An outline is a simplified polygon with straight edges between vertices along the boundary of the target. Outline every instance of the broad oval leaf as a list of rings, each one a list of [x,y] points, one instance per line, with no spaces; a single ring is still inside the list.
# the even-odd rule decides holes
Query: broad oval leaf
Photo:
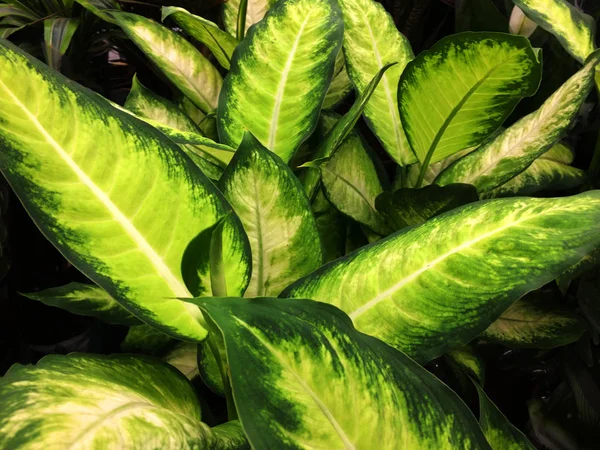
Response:
[[[383,240],[331,263],[293,284],[282,293],[282,297],[307,298],[333,304],[347,313],[360,331],[375,336],[419,361],[427,361],[452,348],[464,345],[485,329],[512,303],[526,293],[550,281],[600,243],[600,191],[591,191],[577,196],[554,199],[505,199],[477,202],[436,217],[417,227],[398,232]]]
[[[39,301],[47,305],[60,308],[74,314],[95,317],[107,323],[125,325],[140,325],[142,322],[124,308],[103,289],[94,285],[74,282],[60,287],[46,289],[38,292],[26,293],[20,294],[28,298]]]
[[[191,300],[204,310],[223,332],[231,374],[232,388],[240,420],[252,447],[258,449],[369,449],[374,447],[374,436],[378,449],[489,449],[473,415],[459,397],[440,381],[409,358],[378,340],[356,331],[345,314],[332,306],[314,301],[265,298],[251,299],[225,298],[199,299]],[[264,405],[259,414],[256,410],[256,398]]]
[[[337,3],[333,0],[289,0],[276,3],[265,19],[250,29],[248,34],[235,51],[231,69],[225,80],[217,111],[219,136],[222,143],[235,147],[241,142],[245,128],[252,133],[264,146],[288,162],[300,145],[313,132],[333,72],[335,59],[340,48],[343,35],[343,24]]]
[[[238,422],[229,422],[223,431],[219,426],[212,429],[201,422],[201,412],[194,388],[177,370],[164,363],[147,357],[124,355],[103,356],[73,353],[67,356],[59,355],[46,356],[34,366],[13,365],[0,380],[0,447],[6,449],[18,449],[64,448],[91,449],[120,447],[135,450],[150,449],[230,449],[245,448],[247,442]]]
[[[477,149],[457,161],[441,173],[435,182],[440,185],[455,183],[465,183],[474,185],[481,194],[500,186],[513,178],[532,164],[534,160],[546,152],[564,136],[576,118],[583,103],[594,85],[595,69],[599,61],[598,57],[594,57],[578,72],[565,83],[536,111],[522,118],[513,125]]]
[[[199,16],[193,15],[183,8],[175,7],[163,7],[161,20],[164,21],[167,17],[171,17],[177,24],[193,38],[207,46],[222,67],[229,70],[232,54],[238,44],[237,40],[226,32],[221,30],[216,24]]]
[[[583,64],[586,59],[595,49],[595,20],[590,16],[584,13],[578,8],[565,0],[513,0],[515,4],[523,10],[535,23],[555,36],[569,53]]]
[[[278,157],[263,147],[250,133],[246,133],[241,144],[219,182],[219,187],[238,215],[248,236],[252,250],[252,276],[245,295],[249,297],[269,295],[277,295],[292,282],[318,268],[322,263],[322,252],[320,239],[308,200],[300,183],[286,164]]]
[[[429,50],[423,52],[408,64],[402,75],[399,88],[399,109],[408,140],[419,161],[426,166],[441,160],[459,151],[478,145],[496,130],[512,111],[521,98],[533,95],[537,90],[541,77],[541,65],[536,54],[526,38],[507,34],[478,32],[457,34],[442,39]]]
[[[222,78],[217,70],[193,45],[178,34],[154,21],[139,15],[113,10],[99,12],[94,5],[94,0],[76,0],[81,5],[103,19],[118,25],[132,41],[176,87],[194,103],[199,108],[206,113],[213,111],[217,108],[218,99],[222,84]]]
[[[0,41],[0,169],[39,228],[70,262],[136,316],[168,333],[185,340],[203,340],[207,332],[199,323],[201,312],[174,298],[191,296],[182,276],[182,256],[189,245],[223,216],[232,213],[231,207],[205,176],[170,140],[150,126],[115,108],[102,98],[54,72],[6,41]],[[232,223],[227,236],[227,256],[230,284],[242,293],[246,285],[249,254],[248,245],[240,223]],[[195,254],[193,262],[203,269],[206,279],[208,252],[204,250]],[[208,281],[194,295],[211,288]]]
[[[509,347],[524,348],[554,348],[574,342],[582,335],[586,328],[585,324],[580,317],[570,309],[536,291],[526,296],[513,304],[491,325],[480,335],[484,340],[502,344]]]
[[[128,353],[137,353],[147,355],[162,357],[177,345],[178,341],[163,333],[157,329],[145,324],[130,327],[120,347],[121,351]]]
[[[407,63],[414,57],[409,41],[397,29],[393,19],[380,3],[373,0],[339,0],[344,20],[344,52],[348,73],[359,94],[363,92],[374,76],[385,66],[390,63],[397,63],[384,74],[364,110],[365,119],[389,155],[401,166],[417,162],[406,138],[398,109],[398,83]]]
[[[261,21],[270,8],[277,0],[247,0],[247,5],[245,23],[245,30],[248,31],[251,26]],[[237,24],[240,7],[242,0],[229,0],[223,4],[223,21],[226,31],[234,37],[237,36]]]

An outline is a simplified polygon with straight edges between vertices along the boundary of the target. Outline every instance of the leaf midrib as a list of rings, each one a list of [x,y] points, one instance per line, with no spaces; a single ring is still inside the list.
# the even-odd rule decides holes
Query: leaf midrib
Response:
[[[190,293],[180,280],[179,281],[162,259],[137,229],[112,201],[109,196],[96,185],[91,179],[77,164],[44,127],[35,116],[6,85],[1,79],[0,85],[17,106],[22,110],[45,140],[51,146],[77,177],[82,184],[87,187],[98,200],[109,212],[135,244],[140,251],[146,256],[157,272],[166,281],[176,297],[189,297]]]

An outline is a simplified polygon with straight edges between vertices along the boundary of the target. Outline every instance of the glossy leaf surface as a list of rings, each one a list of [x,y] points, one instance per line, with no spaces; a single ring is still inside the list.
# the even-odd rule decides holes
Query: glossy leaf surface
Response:
[[[275,0],[247,0],[247,6],[245,24],[245,28],[246,32],[253,25],[262,20],[269,9],[275,2]],[[237,34],[237,23],[241,0],[229,0],[223,4],[223,21],[225,28],[231,36],[235,37]]]

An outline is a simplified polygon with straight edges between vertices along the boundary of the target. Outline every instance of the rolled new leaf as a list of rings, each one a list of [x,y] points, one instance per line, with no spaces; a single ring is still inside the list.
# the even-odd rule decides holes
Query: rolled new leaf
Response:
[[[387,64],[396,63],[383,76],[365,108],[364,113],[367,122],[389,155],[399,164],[403,166],[417,161],[406,138],[398,109],[398,85],[401,75],[409,61],[414,57],[409,41],[397,29],[393,19],[380,3],[373,0],[339,0],[344,20],[344,53],[346,60],[348,74],[359,94],[365,90],[373,77]]]
[[[568,80],[536,111],[524,117],[473,152],[460,159],[442,172],[436,180],[436,184],[465,183],[474,185],[480,194],[487,192],[504,184],[523,171],[537,158],[546,152],[564,136],[577,116],[584,101],[593,87],[596,66],[600,60],[600,55],[594,55],[585,66]]]
[[[47,355],[34,366],[14,364],[0,380],[0,447],[4,449],[61,447],[88,450],[119,447],[138,450],[151,448],[192,450],[197,449],[247,449],[247,441],[239,423],[235,421],[211,429],[201,421],[201,411],[193,386],[174,368],[153,358],[125,355],[90,355],[73,353],[69,355]]]
[[[595,49],[595,22],[594,18],[584,13],[578,8],[565,0],[514,0],[515,4],[523,10],[535,23],[555,36],[569,53],[579,61],[583,63]]]
[[[198,351],[198,344],[185,342],[179,342],[161,359],[177,369],[189,380],[193,380],[200,375],[197,359]]]
[[[434,218],[419,226],[407,229],[331,263],[293,284],[282,293],[282,297],[307,298],[333,304],[347,313],[359,331],[375,336],[419,361],[428,361],[449,349],[466,344],[490,325],[515,301],[526,293],[552,280],[587,253],[600,244],[600,191],[591,191],[577,196],[554,199],[502,199],[473,203]]]
[[[44,20],[44,40],[45,46],[44,48],[47,64],[56,70],[60,70],[63,56],[65,55],[70,45],[72,39],[80,24],[80,20],[75,18],[55,17]]]
[[[288,162],[302,142],[311,134],[316,125],[321,107],[332,76],[335,61],[343,36],[343,25],[339,9],[335,0],[289,0],[275,5],[264,20],[252,27],[244,40],[237,48],[219,100],[217,125],[221,142],[236,148],[242,140],[244,130],[248,130],[267,148]]]
[[[269,10],[269,9],[275,2],[275,0],[247,0],[245,19],[245,31],[247,32],[251,26],[261,21]],[[238,20],[240,10],[240,6],[243,0],[229,0],[223,3],[223,21],[225,28],[230,35],[234,37],[237,36]]]
[[[306,300],[263,298],[252,299],[226,298],[198,298],[191,300],[207,313],[223,333],[230,368],[232,387],[238,413],[252,448],[261,449],[319,448],[326,449],[373,449],[375,436],[376,447],[383,450],[412,449],[490,449],[471,412],[457,395],[435,377],[403,354],[375,339],[358,332],[344,313],[330,305]],[[256,408],[256,398],[263,406],[258,414]]]
[[[0,42],[0,169],[38,227],[72,264],[140,319],[184,340],[198,341],[206,338],[206,330],[197,322],[202,319],[200,311],[176,299],[209,291],[208,249],[198,249],[191,260],[204,282],[190,293],[183,277],[181,266],[184,251],[223,216],[233,211],[215,187],[172,141],[145,123],[111,106],[106,100],[58,74],[6,41]],[[246,238],[240,223],[233,221],[227,232],[227,251],[228,285],[240,293],[245,289],[250,255]]]
[[[46,289],[38,292],[30,293],[23,293],[22,295],[33,300],[39,301],[47,305],[60,308],[74,314],[95,317],[107,323],[125,325],[139,325],[143,323],[122,306],[103,289],[95,285],[80,283],[70,283],[64,286]]]
[[[443,39],[409,63],[402,75],[399,88],[399,102],[400,114],[409,143],[422,165],[427,166],[463,150],[480,144],[498,128],[522,98],[533,95],[537,90],[541,77],[541,65],[537,55],[526,38],[502,33],[477,32],[456,34]]]
[[[219,182],[219,187],[238,215],[248,236],[252,250],[252,276],[245,295],[249,297],[269,295],[278,295],[283,289],[294,281],[318,268],[322,263],[322,254],[321,243],[309,202],[300,183],[291,170],[281,159],[265,148],[250,133],[246,133],[241,144]]]

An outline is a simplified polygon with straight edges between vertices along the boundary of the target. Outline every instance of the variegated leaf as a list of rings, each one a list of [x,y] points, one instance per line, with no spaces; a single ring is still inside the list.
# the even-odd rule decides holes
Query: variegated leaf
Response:
[[[582,64],[595,49],[595,20],[590,16],[584,13],[578,8],[565,0],[513,0],[515,4],[523,10],[525,14],[541,27],[554,35],[568,52]]]
[[[214,392],[222,396],[225,396],[225,388],[223,382],[223,378],[219,367],[219,363],[209,342],[213,337],[212,333],[208,339],[202,342],[197,345],[197,365],[199,370],[199,374],[205,384]]]
[[[345,255],[347,220],[343,217],[341,213],[335,209],[325,197],[320,189],[312,203],[313,211],[323,247],[324,264]]]
[[[398,232],[383,240],[335,261],[293,284],[282,293],[281,297],[308,298],[332,304],[346,312],[359,330],[377,337],[419,361],[427,361],[452,348],[464,345],[488,327],[512,303],[527,292],[552,280],[580,258],[583,254],[600,245],[600,191],[591,191],[577,196],[555,199],[503,199],[473,203],[432,219],[422,225]]]
[[[468,154],[476,149],[476,147],[472,147],[458,152],[440,161],[429,165],[425,170],[423,179],[421,183],[421,187],[430,185],[434,183],[434,181],[439,174],[457,160]],[[406,177],[405,186],[402,185],[402,180],[401,171],[399,170],[394,180],[393,187],[394,191],[403,187],[408,188],[415,188],[417,184],[422,167],[420,163],[409,165]]]
[[[330,84],[322,106],[323,109],[328,110],[334,109],[350,92],[353,88],[352,82],[350,81],[347,70],[345,60],[344,54],[341,50],[337,56],[335,62],[333,77]]]
[[[130,353],[137,353],[161,357],[176,346],[178,341],[163,333],[155,328],[145,324],[130,327],[120,347],[123,352]]]
[[[193,299],[223,332],[238,414],[252,447],[258,449],[370,449],[375,445],[379,449],[489,449],[473,415],[459,397],[436,378],[409,358],[378,340],[356,331],[347,316],[331,305],[305,300],[262,298],[248,300],[236,298]],[[264,405],[258,413],[256,407],[256,398]]]
[[[207,251],[197,251],[190,260],[203,275],[202,284],[190,293],[182,274],[182,256],[187,248],[222,217],[232,212],[226,200],[194,164],[166,137],[148,125],[113,107],[105,100],[48,68],[5,40],[0,43],[0,169],[38,227],[71,263],[136,316],[168,333],[185,340],[203,340],[207,331],[197,322],[202,319],[200,311],[176,299],[210,291]],[[247,241],[239,221],[231,221],[228,229],[227,256],[229,283],[240,294],[245,288],[250,254]]]
[[[484,384],[485,376],[485,366],[484,362],[472,346],[464,346],[458,348],[452,349],[447,352],[445,356],[450,363],[455,365],[472,378],[482,385]]]
[[[519,35],[524,36],[529,38],[534,33],[537,28],[537,24],[527,17],[523,11],[518,6],[514,6],[510,17],[509,26],[509,30],[511,34]]]
[[[189,381],[199,376],[199,371],[197,359],[198,353],[198,344],[185,342],[180,342],[163,357],[162,360],[179,370]]]
[[[586,65],[566,82],[536,111],[524,117],[473,152],[460,159],[442,172],[436,180],[436,184],[464,183],[474,185],[481,195],[507,182],[526,169],[537,158],[546,152],[564,136],[577,116],[581,106],[594,85],[595,69],[600,59],[599,55],[591,59]]]
[[[288,162],[300,145],[313,132],[333,72],[335,59],[340,48],[343,35],[343,24],[337,3],[333,0],[290,0],[276,3],[265,19],[250,29],[248,34],[236,50],[230,71],[225,80],[219,103],[217,124],[221,143],[236,147],[241,143],[245,128],[252,133],[264,146]]]
[[[132,41],[176,87],[194,103],[199,108],[206,113],[213,111],[217,108],[218,99],[222,84],[222,78],[218,71],[194,46],[177,33],[151,20],[139,15],[113,10],[106,10],[98,11],[95,5],[95,0],[76,0],[81,5],[103,19],[119,26]]]
[[[248,31],[251,26],[261,21],[272,5],[276,3],[276,0],[247,0],[247,6],[245,24],[245,30]],[[240,6],[242,0],[229,0],[223,4],[223,21],[225,28],[233,37],[237,36],[237,24]]]
[[[541,65],[537,55],[526,38],[507,34],[478,32],[457,34],[443,39],[409,63],[402,75],[399,88],[399,103],[400,113],[409,142],[419,161],[425,166],[448,157],[457,152],[480,144],[495,131],[512,111],[521,98],[533,95],[537,90],[541,76]]]
[[[231,422],[212,429],[201,422],[201,411],[193,387],[177,370],[162,362],[146,357],[123,355],[104,356],[73,353],[67,356],[55,355],[46,356],[34,366],[13,365],[0,380],[0,447],[4,449],[29,449],[66,448],[76,449],[125,448],[133,450],[152,449],[238,449],[249,448],[239,422]]]
[[[536,291],[524,297],[512,305],[491,325],[480,335],[484,340],[502,344],[509,347],[526,348],[553,348],[574,342],[582,335],[586,328],[585,324],[580,317],[570,309]]]
[[[44,36],[46,61],[49,66],[57,70],[60,70],[62,59],[68,49],[72,39],[80,24],[80,20],[73,18],[55,17],[44,20]]]
[[[364,110],[365,119],[389,155],[399,164],[403,166],[417,161],[406,138],[398,109],[398,85],[401,75],[409,61],[414,57],[409,41],[397,30],[394,21],[381,4],[373,0],[339,0],[344,20],[344,52],[348,73],[359,94],[363,92],[374,76],[385,66],[390,63],[397,63],[385,73]]]
[[[95,285],[80,283],[70,283],[64,286],[46,289],[38,292],[24,293],[22,295],[28,298],[39,301],[47,305],[57,307],[65,310],[74,314],[95,317],[105,322],[113,324],[130,325],[140,325],[142,322],[124,308],[103,289]]]
[[[183,8],[175,7],[162,7],[162,19],[163,23],[167,17],[172,18],[175,22],[179,26],[193,38],[207,46],[222,67],[229,70],[232,54],[238,44],[237,40],[226,32],[221,30],[216,24],[199,16],[193,15]]]
[[[299,182],[286,164],[278,157],[264,148],[250,133],[246,134],[232,161],[224,173],[219,183],[219,187],[238,215],[248,236],[252,250],[252,277],[245,295],[249,297],[269,295],[277,295],[292,282],[318,268],[322,263],[322,252],[320,239],[308,200]]]

